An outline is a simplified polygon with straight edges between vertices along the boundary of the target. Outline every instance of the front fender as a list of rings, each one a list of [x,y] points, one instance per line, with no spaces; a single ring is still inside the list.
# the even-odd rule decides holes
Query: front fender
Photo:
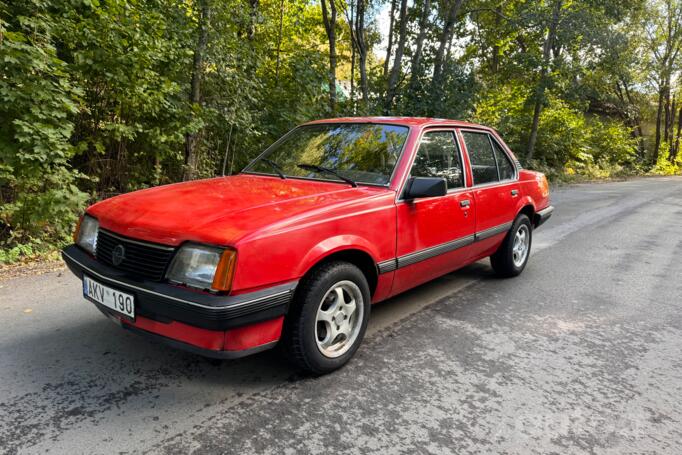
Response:
[[[368,240],[355,235],[339,235],[324,240],[311,248],[300,263],[296,272],[297,276],[302,276],[315,265],[329,256],[337,252],[347,250],[359,250],[369,255],[376,265],[377,261],[378,253]]]

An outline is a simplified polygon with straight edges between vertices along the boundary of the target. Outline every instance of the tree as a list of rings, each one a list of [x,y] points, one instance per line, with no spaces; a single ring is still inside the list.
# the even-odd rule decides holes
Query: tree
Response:
[[[194,54],[192,68],[189,100],[195,110],[199,109],[201,101],[201,93],[202,75],[204,70],[203,65],[204,56],[208,42],[208,34],[211,12],[211,8],[208,0],[199,0],[199,6],[198,29],[196,46],[194,50]],[[196,148],[197,136],[197,132],[189,132],[186,134],[185,147],[185,167],[184,180],[191,180],[196,172],[197,162],[197,152]]]
[[[366,114],[368,112],[369,92],[367,70],[367,57],[368,53],[365,28],[365,22],[366,6],[367,0],[357,0],[357,12],[355,16],[355,31],[354,35],[359,57],[360,80],[363,104],[362,112]]]
[[[678,68],[680,53],[682,46],[682,2],[678,0],[652,0],[652,15],[643,26],[650,40],[651,63],[653,68],[653,74],[654,82],[657,87],[657,110],[655,124],[655,141],[652,159],[653,163],[657,162],[661,144],[661,128],[665,129],[663,139],[668,142],[670,138],[671,123],[671,86],[673,75]]]
[[[383,77],[386,78],[388,74],[393,43],[394,29],[395,9],[396,11],[397,0],[391,0],[391,4],[389,16],[389,25],[387,37],[387,45],[385,57],[383,65]]]
[[[442,83],[442,78],[443,66],[445,62],[445,58],[446,50],[452,39],[454,28],[460,8],[463,4],[463,0],[442,0],[442,5],[445,21],[440,35],[437,52],[435,58],[433,73],[433,86],[436,87]]]
[[[422,56],[424,44],[428,28],[428,22],[431,12],[430,0],[423,0],[421,17],[419,24],[419,31],[416,42],[415,49],[412,59],[411,68],[410,91],[414,92],[418,90],[418,85],[422,72],[421,63],[422,65]]]
[[[407,12],[407,0],[401,0],[401,4],[399,16],[400,23],[400,27],[396,52],[392,69],[389,76],[384,104],[384,114],[388,114],[390,112],[396,93],[398,82],[398,80],[401,70],[402,59],[406,43],[408,17]]]
[[[551,53],[555,46],[555,41],[561,18],[563,0],[554,0],[551,10],[551,15],[548,23],[542,48],[542,58],[540,72],[534,96],[534,108],[526,155],[526,161],[532,161],[534,155],[537,138],[540,117],[545,99],[545,93],[548,83],[548,74],[550,70],[551,58]]]
[[[337,9],[335,0],[321,0],[322,15],[326,32],[328,38],[329,50],[329,66],[328,75],[329,97],[329,110],[333,115],[336,111],[336,69],[337,65],[336,44],[336,27]]]
[[[677,129],[674,139],[674,144],[671,149],[670,158],[670,163],[675,163],[680,150],[680,140],[682,136],[682,108],[681,106],[678,114],[678,118]]]

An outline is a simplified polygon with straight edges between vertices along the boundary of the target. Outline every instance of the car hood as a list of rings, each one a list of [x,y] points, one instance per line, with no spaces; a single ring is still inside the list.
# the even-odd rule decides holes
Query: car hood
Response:
[[[384,188],[362,186],[354,188],[345,184],[288,178],[284,180],[276,177],[241,174],[241,175],[180,183],[132,192],[102,201],[89,208],[88,212],[99,220],[101,227],[125,236],[170,245],[177,245],[185,241],[191,241],[234,246],[240,239],[271,227],[280,229],[334,206],[343,205],[385,194],[391,190]]]

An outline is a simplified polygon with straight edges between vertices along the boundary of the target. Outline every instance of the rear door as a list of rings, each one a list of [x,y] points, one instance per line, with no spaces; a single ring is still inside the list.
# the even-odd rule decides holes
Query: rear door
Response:
[[[454,129],[431,129],[423,132],[410,172],[410,177],[442,177],[446,179],[448,190],[447,196],[418,199],[408,201],[401,198],[397,201],[397,268],[392,293],[397,293],[449,272],[462,266],[470,256],[475,224],[475,202],[472,192],[466,188],[466,178],[461,151],[457,142]]]
[[[492,135],[484,131],[462,129],[460,131],[471,165],[473,184],[472,188],[476,207],[476,244],[474,250],[477,255],[482,255],[497,247],[510,227],[516,214],[517,202],[520,196],[520,186],[518,181],[516,168],[505,151]]]

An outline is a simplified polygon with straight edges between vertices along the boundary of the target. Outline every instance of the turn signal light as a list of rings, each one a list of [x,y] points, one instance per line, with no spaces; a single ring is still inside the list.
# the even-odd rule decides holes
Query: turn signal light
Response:
[[[211,288],[218,291],[230,291],[236,263],[236,251],[227,249],[223,251],[223,252],[216,268]]]

